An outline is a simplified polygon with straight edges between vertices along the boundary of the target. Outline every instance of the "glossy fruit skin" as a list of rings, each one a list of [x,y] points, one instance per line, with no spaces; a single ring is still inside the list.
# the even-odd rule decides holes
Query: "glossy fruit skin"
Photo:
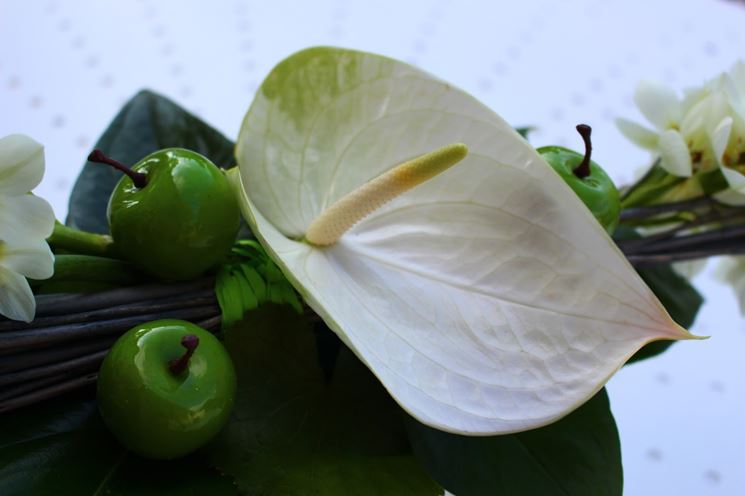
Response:
[[[556,146],[545,146],[537,149],[538,153],[542,156],[572,189],[588,208],[609,235],[613,233],[618,225],[620,213],[620,196],[618,191],[611,179],[597,163],[590,161],[590,175],[584,178],[577,177],[573,171],[583,161],[583,155],[567,148]]]
[[[145,457],[157,459],[172,459],[188,454],[203,445],[216,435],[228,419],[235,398],[236,378],[232,362],[225,348],[211,333],[189,322],[178,320],[159,320],[136,326],[120,337],[107,355],[100,369],[97,386],[97,398],[100,412],[106,424],[122,444],[131,451]],[[176,376],[168,368],[169,361],[183,356],[185,349],[180,342],[186,334],[195,334],[200,340],[185,372]]]
[[[149,155],[133,166],[132,170],[147,174],[147,186],[138,189],[128,176],[124,176],[115,187],[109,201],[107,213],[111,234],[118,251],[126,258],[152,274],[164,280],[186,280],[198,276],[221,261],[228,254],[241,224],[239,207],[224,173],[206,158],[195,152],[178,148],[169,148]]]

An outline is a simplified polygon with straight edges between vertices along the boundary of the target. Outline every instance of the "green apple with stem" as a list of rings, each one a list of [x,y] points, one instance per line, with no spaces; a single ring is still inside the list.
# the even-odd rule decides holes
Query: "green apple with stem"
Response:
[[[149,322],[134,327],[119,338],[107,355],[100,370],[97,386],[97,398],[100,412],[106,424],[121,443],[131,451],[145,457],[157,459],[173,459],[192,452],[213,438],[227,421],[234,401],[236,386],[235,372],[229,355],[218,339],[207,331],[189,322],[171,319]]]
[[[157,277],[166,280],[187,280],[200,275],[217,264],[227,255],[240,227],[240,211],[224,173],[205,157],[195,152],[179,148],[169,148],[152,153],[130,168],[96,150],[90,154],[89,161],[110,165],[125,174],[111,194],[107,212],[111,234],[118,253]]]
[[[620,210],[620,198],[619,193],[612,180],[598,164],[591,160],[592,147],[590,138],[591,134],[591,127],[585,124],[579,124],[576,128],[582,137],[585,144],[585,151],[584,155],[569,149],[557,146],[538,147],[537,151],[573,190],[609,234],[613,233],[619,222]]]

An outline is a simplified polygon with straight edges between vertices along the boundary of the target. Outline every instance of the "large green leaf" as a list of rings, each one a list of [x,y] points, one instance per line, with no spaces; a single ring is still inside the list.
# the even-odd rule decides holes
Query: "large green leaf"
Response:
[[[3,496],[90,495],[121,495],[183,496],[208,494],[218,496],[236,495],[237,491],[230,478],[222,476],[205,464],[198,454],[170,462],[145,460],[124,450],[108,432],[98,414],[95,401],[88,396],[78,394],[1,416],[0,443],[0,492]]]
[[[620,446],[616,425],[610,410],[607,394],[604,388],[584,405],[556,423],[542,428],[515,434],[489,437],[469,437],[443,432],[424,425],[411,418],[407,425],[414,450],[433,476],[447,489],[458,496],[504,495],[585,496],[621,495],[623,482]]]
[[[151,91],[143,90],[134,96],[121,110],[95,145],[108,155],[128,165],[133,165],[149,153],[168,147],[183,147],[203,154],[219,166],[226,167],[233,165],[233,154],[234,144],[213,128],[170,100]],[[87,162],[77,180],[70,197],[67,224],[86,231],[108,233],[106,210],[110,194],[122,174],[109,167]]]
[[[315,337],[306,320],[287,307],[264,305],[249,313],[244,321],[226,332],[226,344],[234,360],[238,376],[238,392],[233,418],[210,448],[210,459],[218,469],[233,476],[242,491],[263,496],[324,496],[433,495],[442,493],[411,454],[399,409],[372,375],[345,347],[341,348],[332,379],[326,381],[318,360]]]

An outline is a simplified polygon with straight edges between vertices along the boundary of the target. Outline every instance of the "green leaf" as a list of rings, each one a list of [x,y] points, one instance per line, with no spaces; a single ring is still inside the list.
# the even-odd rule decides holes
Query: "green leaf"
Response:
[[[168,99],[150,91],[144,90],[134,96],[121,110],[95,145],[105,153],[127,165],[133,165],[149,153],[168,147],[183,147],[203,154],[219,166],[226,167],[233,165],[233,154],[234,144],[213,128]],[[111,168],[87,162],[77,180],[70,197],[67,224],[84,231],[108,233],[106,213],[109,196],[122,174]]]
[[[50,495],[111,495],[194,496],[206,494],[218,496],[237,495],[237,491],[230,478],[220,475],[203,462],[199,455],[193,455],[176,461],[160,462],[143,459],[124,450],[108,432],[98,414],[95,401],[88,395],[77,394],[1,416],[3,427],[0,431],[0,492],[3,496]]]
[[[516,127],[515,129],[523,138],[528,139],[530,133],[536,129],[534,126],[525,126],[521,127]]]
[[[233,418],[209,449],[211,462],[222,471],[233,476],[243,492],[265,496],[333,496],[337,495],[374,496],[394,494],[419,495],[442,494],[437,486],[426,474],[410,452],[399,409],[372,374],[345,348],[341,350],[332,379],[327,383],[318,362],[315,337],[305,319],[281,306],[265,305],[250,313],[239,325],[227,330],[225,343],[235,363],[238,379],[238,391]]]
[[[653,267],[636,269],[638,273],[664,306],[672,318],[680,325],[689,329],[693,324],[696,316],[704,300],[702,296],[688,280],[673,269],[671,265],[660,265]],[[674,341],[656,341],[646,345],[638,351],[628,360],[627,364],[655,356],[663,352],[672,345]],[[628,228],[619,228],[614,234],[614,239],[636,239],[641,237],[635,230]]]
[[[246,264],[241,264],[240,267],[246,280],[247,280],[259,303],[265,301],[266,297],[266,283],[256,270],[252,267]]]
[[[603,389],[577,410],[555,423],[542,428],[514,434],[489,437],[468,437],[439,431],[409,418],[407,425],[413,448],[433,476],[448,490],[459,496],[505,495],[578,496],[621,495],[623,482],[620,446],[616,425],[610,410],[607,394]]]

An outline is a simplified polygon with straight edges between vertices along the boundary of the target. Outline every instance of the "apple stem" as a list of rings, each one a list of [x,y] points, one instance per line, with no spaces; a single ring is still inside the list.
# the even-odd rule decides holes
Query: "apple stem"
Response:
[[[181,345],[187,349],[182,356],[169,362],[169,369],[171,373],[178,376],[184,372],[188,366],[189,361],[197,347],[199,343],[199,338],[195,335],[189,334],[182,337],[181,341]]]
[[[591,174],[590,164],[592,148],[591,139],[590,139],[592,128],[588,125],[584,124],[580,124],[575,127],[585,143],[585,154],[581,163],[577,167],[573,169],[573,172],[578,178],[583,179]]]
[[[108,157],[99,149],[94,149],[88,157],[88,161],[98,163],[109,165],[129,176],[137,188],[144,188],[147,184],[147,176],[143,173],[134,171],[122,163]]]

